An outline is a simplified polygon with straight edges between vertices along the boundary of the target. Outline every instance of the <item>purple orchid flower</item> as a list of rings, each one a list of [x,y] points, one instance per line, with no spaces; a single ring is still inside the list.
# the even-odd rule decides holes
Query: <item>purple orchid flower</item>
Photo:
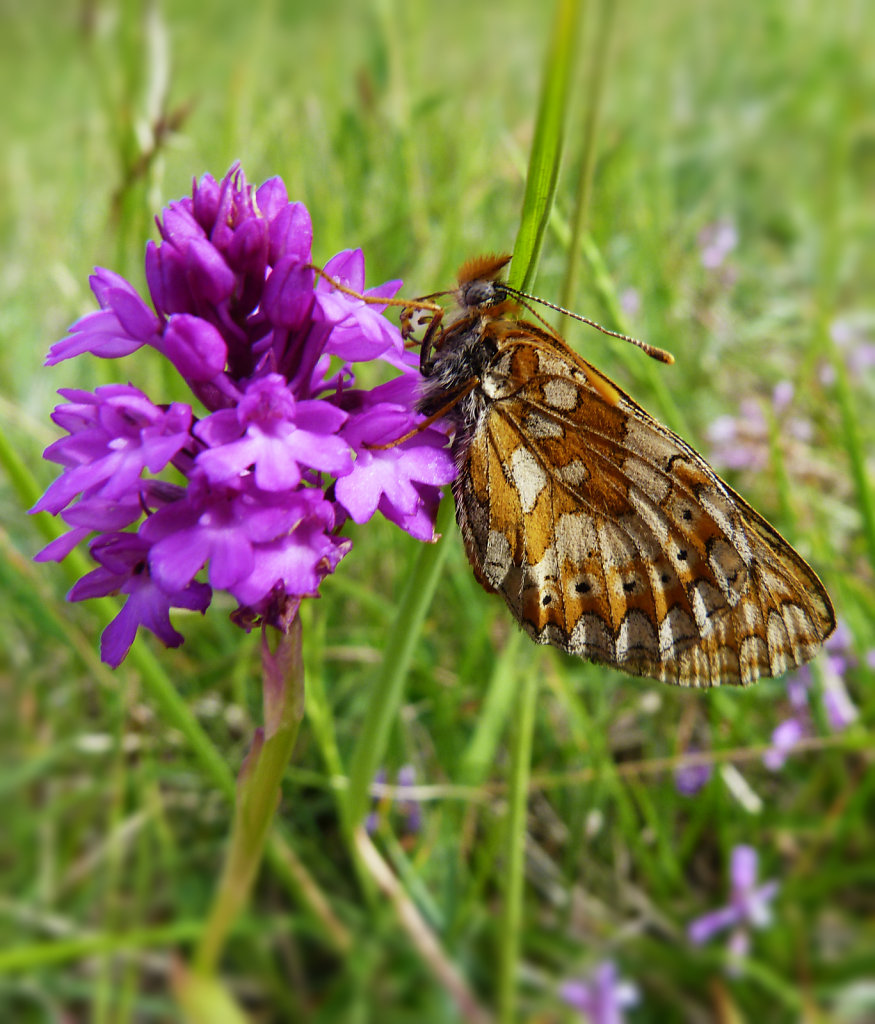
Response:
[[[63,468],[33,510],[60,514],[71,530],[39,553],[39,560],[60,560],[87,537],[98,567],[72,587],[70,601],[113,593],[127,594],[125,606],[103,635],[102,659],[117,667],[141,625],[172,647],[183,641],[168,619],[172,606],[205,612],[215,588],[227,590],[239,603],[233,618],[246,627],[257,621],[282,627],[292,619],[302,597],[313,596],[352,546],[339,532],[348,518],[363,523],[378,511],[417,539],[432,540],[440,490],[457,472],[439,427],[418,430],[416,357],[405,349],[399,330],[380,314],[401,283],[396,281],[365,291],[364,257],[359,250],[343,251],[326,264],[326,274],[377,302],[369,303],[338,290],[311,268],[312,222],[304,204],[290,201],[280,178],[252,188],[236,164],[220,182],[205,174],[190,196],[169,204],[158,221],[161,241],[147,244],[145,266],[151,305],[128,282],[109,270],[97,269],[90,282],[100,309],[79,319],[49,352],[49,367],[85,352],[112,359],[150,347],[163,355],[181,376],[198,404],[155,402],[131,384],[106,385],[91,392],[63,389],[52,419],[68,434],[48,447],[44,456]],[[395,377],[371,390],[355,388],[354,364],[377,360]]]

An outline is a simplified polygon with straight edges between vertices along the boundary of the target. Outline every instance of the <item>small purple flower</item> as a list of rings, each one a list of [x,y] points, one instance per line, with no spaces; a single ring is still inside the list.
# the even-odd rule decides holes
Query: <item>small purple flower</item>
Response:
[[[713,765],[706,762],[694,763],[681,764],[675,769],[674,776],[675,786],[679,793],[685,796],[694,796],[709,782],[713,774]],[[690,753],[699,753],[696,747],[690,747]]]
[[[773,389],[772,398],[772,403],[773,409],[776,415],[780,415],[786,410],[791,407],[795,392],[795,388],[792,382],[788,380],[782,380],[777,383]]]
[[[74,585],[68,596],[73,601],[119,593],[129,595],[122,610],[103,632],[101,639],[101,659],[116,667],[126,655],[140,625],[149,628],[167,647],[178,647],[185,639],[170,625],[169,608],[176,607],[203,612],[210,603],[210,588],[202,583],[190,582],[176,589],[159,586],[147,570],[148,544],[135,534],[124,532],[105,532],[91,544],[90,552],[101,567],[88,573]]]
[[[827,671],[824,678],[823,702],[830,729],[834,732],[840,732],[846,729],[859,718],[859,711],[853,702],[844,684],[842,677]]]
[[[588,980],[569,980],[560,987],[560,997],[565,1004],[580,1013],[583,1020],[593,1024],[623,1024],[625,1009],[637,1004],[639,997],[638,990],[633,984],[619,979],[616,965],[610,961],[604,961],[597,967]]]
[[[727,469],[762,471],[768,464],[769,456],[768,433],[768,422],[758,401],[750,398],[741,400],[739,416],[724,415],[717,418],[709,426],[707,434],[712,446],[712,459]]]
[[[859,712],[851,699],[844,682],[844,677],[848,670],[857,663],[853,647],[853,636],[845,623],[839,620],[836,630],[824,645],[827,656],[824,664],[822,697],[829,727],[834,732],[843,731],[859,718]]]
[[[828,663],[834,672],[842,676],[854,662],[854,641],[850,630],[843,620],[839,619],[835,630],[824,644]]]
[[[835,631],[824,645],[826,655],[821,664],[821,697],[829,729],[834,732],[843,731],[859,718],[859,713],[845,685],[844,675],[856,662],[853,647],[853,638],[846,624],[840,620]],[[815,729],[809,705],[809,694],[814,683],[810,666],[805,665],[787,678],[787,694],[793,713],[773,730],[771,746],[763,756],[763,762],[770,770],[779,770],[784,764],[788,756],[804,737],[814,734]]]
[[[731,894],[728,906],[710,912],[692,921],[688,927],[688,936],[693,945],[702,945],[721,932],[731,929],[729,950],[732,960],[737,961],[748,955],[751,929],[766,927],[772,920],[771,903],[779,888],[777,880],[756,885],[758,855],[755,849],[747,845],[738,845],[731,850],[730,871]]]
[[[728,219],[721,219],[702,228],[698,235],[701,263],[708,270],[717,270],[722,266],[730,253],[738,246],[738,233],[734,223]]]
[[[813,432],[811,424],[807,419],[792,416],[792,403],[795,389],[791,381],[779,381],[774,388],[770,405],[753,398],[742,399],[739,416],[723,415],[714,420],[709,427],[707,433],[712,446],[712,460],[726,469],[764,471],[770,464],[772,443],[770,421],[775,418],[780,426],[780,434],[789,451],[788,459],[796,450],[802,450],[810,444]]]
[[[812,734],[813,728],[809,706],[809,693],[812,683],[811,666],[805,665],[787,678],[787,696],[793,711],[792,715],[783,721],[773,730],[770,747],[763,755],[763,764],[772,771],[779,771],[784,765],[789,755],[802,739]]]
[[[623,312],[628,318],[632,319],[636,317],[640,311],[641,307],[641,297],[639,292],[634,286],[628,286],[621,291],[619,298],[620,306]]]
[[[422,815],[419,802],[402,795],[404,790],[416,785],[416,774],[413,766],[408,764],[401,767],[398,772],[396,786],[397,793],[394,797],[383,794],[383,789],[388,781],[385,769],[378,769],[372,786],[377,803],[375,808],[368,816],[365,823],[366,830],[372,834],[377,830],[381,815],[385,814],[394,801],[395,808],[403,818],[405,834],[418,833],[422,827]]]
[[[171,606],[204,612],[215,588],[227,590],[239,603],[234,619],[247,628],[257,621],[285,628],[303,596],[312,596],[352,546],[340,533],[348,517],[361,524],[378,511],[415,537],[432,541],[440,488],[456,476],[444,433],[437,426],[418,431],[416,357],[405,350],[399,330],[382,316],[383,302],[369,303],[341,292],[311,268],[312,226],[307,208],[290,200],[278,177],[254,189],[236,165],[220,182],[205,174],[189,197],[170,203],[157,223],[162,240],[146,245],[146,275],[152,306],[120,275],[98,268],[90,281],[100,309],[78,320],[48,354],[47,366],[85,352],[111,359],[151,347],[173,364],[199,405],[155,402],[131,384],[105,385],[92,393],[63,389],[52,419],[68,433],[45,451],[63,471],[32,510],[60,514],[71,530],[41,551],[39,560],[60,560],[85,538],[99,567],[74,585],[70,600],[115,593],[128,595],[124,608],[103,635],[102,657],[115,667],[124,657],[140,625],[171,647],[183,641],[168,620]],[[401,283],[393,281],[364,293],[364,259],[360,250],[347,250],[328,261],[326,272],[352,289],[379,300],[393,297]],[[355,388],[354,363],[375,360],[385,365],[395,378],[371,390]],[[195,579],[204,569],[209,583]]]
[[[770,771],[779,771],[785,764],[790,754],[806,736],[810,735],[810,728],[807,715],[793,716],[780,723],[772,732],[770,746],[763,755],[763,763]]]
[[[850,373],[854,377],[861,377],[875,368],[875,345],[868,339],[871,335],[871,325],[851,317],[835,319],[830,326],[830,336],[843,357]],[[819,374],[821,382],[826,385],[831,385],[835,379],[835,369],[830,363],[823,363]]]

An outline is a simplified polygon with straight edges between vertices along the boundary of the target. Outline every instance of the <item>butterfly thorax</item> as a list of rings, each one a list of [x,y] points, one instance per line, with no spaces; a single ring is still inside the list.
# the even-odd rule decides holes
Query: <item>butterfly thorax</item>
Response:
[[[495,319],[494,310],[477,308],[472,310],[462,310],[457,318],[440,332],[433,345],[423,349],[420,368],[424,384],[418,407],[423,414],[432,415],[447,404],[456,394],[462,397],[449,411],[446,417],[458,428],[473,428],[486,406],[487,398],[482,389],[482,384],[498,351],[498,346],[488,327]]]
[[[500,323],[507,323],[518,311],[518,305],[509,299],[505,286],[496,278],[511,257],[501,255],[475,258],[462,267],[455,296],[457,306],[448,323],[440,319],[426,335],[421,352],[420,370],[425,382],[418,409],[430,417],[458,398],[446,415],[455,428],[457,452],[460,442],[472,433],[487,409],[490,395],[483,388],[490,365],[498,354],[498,341],[491,328]]]

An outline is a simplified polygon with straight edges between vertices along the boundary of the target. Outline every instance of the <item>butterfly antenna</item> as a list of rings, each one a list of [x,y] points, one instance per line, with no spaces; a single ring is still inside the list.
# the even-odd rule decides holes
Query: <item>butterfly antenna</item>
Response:
[[[585,323],[606,335],[625,341],[637,347],[653,358],[666,364],[674,363],[674,356],[668,351],[628,335],[607,328],[587,317],[569,310],[542,298],[515,289],[505,284],[500,284],[501,289],[516,298],[530,300],[574,319]],[[540,320],[542,320],[534,310],[529,310]]]
[[[414,309],[424,309],[433,312],[443,311],[441,306],[431,300],[452,293],[448,291],[437,292],[414,299],[402,298],[391,298],[376,296],[368,296],[345,285],[314,264],[306,265],[338,291],[371,305],[393,306]]]

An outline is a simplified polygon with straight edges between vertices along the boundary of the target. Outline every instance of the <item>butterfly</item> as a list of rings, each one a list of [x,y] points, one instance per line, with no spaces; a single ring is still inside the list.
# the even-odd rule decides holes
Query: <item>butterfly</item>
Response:
[[[606,376],[575,353],[553,329],[519,318],[529,296],[504,285],[499,276],[510,257],[488,256],[471,260],[460,269],[452,313],[427,300],[411,304],[400,316],[405,337],[427,322],[419,359],[424,386],[419,412],[450,421],[458,476],[453,485],[457,520],[475,576],[487,591],[500,593],[514,618],[534,641],[628,673],[686,686],[747,685],[762,677],[779,675],[811,659],[835,628],[834,610],[824,586],[804,559],[681,438],[657,421]],[[665,362],[673,361],[668,353],[634,342]]]

